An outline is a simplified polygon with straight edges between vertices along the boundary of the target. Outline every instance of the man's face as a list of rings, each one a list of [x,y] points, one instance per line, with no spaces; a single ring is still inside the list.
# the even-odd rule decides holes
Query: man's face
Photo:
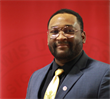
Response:
[[[74,33],[75,34],[71,34],[73,35],[69,38],[64,34],[62,30],[58,32],[60,33],[59,34],[58,37],[54,38],[55,39],[51,38],[50,32],[48,35],[48,44],[50,51],[55,58],[55,59],[60,60],[69,60],[73,59],[80,53],[82,49],[83,43],[85,43],[85,34],[83,31],[81,34],[81,30],[80,25],[77,20],[76,16],[75,16],[71,14],[64,13],[62,14],[58,14],[53,17],[50,21],[48,29],[54,28],[55,27],[60,28],[64,28],[66,26],[74,26],[72,27],[76,30],[79,30]]]

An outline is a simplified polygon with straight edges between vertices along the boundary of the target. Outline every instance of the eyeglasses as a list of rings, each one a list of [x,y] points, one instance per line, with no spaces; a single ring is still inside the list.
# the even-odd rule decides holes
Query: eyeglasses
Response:
[[[74,26],[65,26],[62,28],[58,28],[58,26],[56,26],[54,27],[50,29],[49,29],[47,33],[49,33],[50,38],[54,39],[58,37],[59,36],[59,32],[62,31],[63,31],[63,35],[68,38],[70,38],[74,37],[74,35],[77,31],[81,31],[80,30],[76,30],[76,29],[72,27]]]

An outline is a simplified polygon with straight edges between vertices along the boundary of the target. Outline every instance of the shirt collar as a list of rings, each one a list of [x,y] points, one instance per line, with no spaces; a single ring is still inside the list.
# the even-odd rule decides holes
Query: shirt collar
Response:
[[[63,69],[65,74],[69,74],[68,73],[71,69],[76,63],[80,58],[84,52],[83,50],[80,54],[81,55],[77,55],[79,56],[74,59],[70,61],[65,64],[63,65],[65,66],[59,66],[55,61],[55,59],[54,59],[52,67],[52,76],[54,76],[56,70],[59,68]]]

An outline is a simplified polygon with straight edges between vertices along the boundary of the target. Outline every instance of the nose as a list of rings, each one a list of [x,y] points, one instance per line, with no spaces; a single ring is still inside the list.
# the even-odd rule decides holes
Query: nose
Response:
[[[67,39],[67,38],[64,33],[63,31],[60,31],[57,37],[55,38],[58,40],[63,40]]]

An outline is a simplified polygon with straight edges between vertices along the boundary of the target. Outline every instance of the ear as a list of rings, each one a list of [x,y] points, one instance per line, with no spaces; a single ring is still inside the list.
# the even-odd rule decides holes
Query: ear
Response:
[[[85,43],[86,41],[86,34],[84,30],[81,34],[82,39],[82,43]]]

